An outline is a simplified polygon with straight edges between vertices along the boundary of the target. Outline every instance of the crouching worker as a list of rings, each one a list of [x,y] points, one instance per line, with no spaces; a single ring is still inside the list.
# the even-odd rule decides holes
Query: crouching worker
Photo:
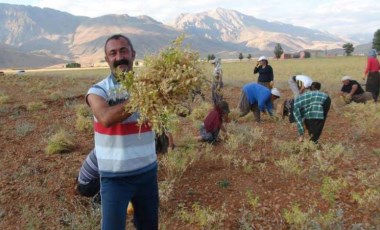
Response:
[[[90,197],[94,197],[99,194],[100,188],[100,179],[98,169],[98,165],[96,156],[95,151],[93,148],[83,162],[79,172],[77,187],[77,191],[83,196]]]
[[[83,162],[79,172],[79,175],[77,179],[77,190],[80,195],[87,197],[92,197],[94,202],[99,204],[101,203],[100,188],[100,178],[99,174],[98,165],[95,149],[92,149],[89,153],[86,158]],[[134,212],[133,207],[131,203],[128,204],[127,213],[131,216]]]
[[[160,135],[156,134],[156,153],[160,153],[164,154],[174,150],[175,147],[172,134],[169,132],[165,132]]]
[[[240,113],[240,117],[247,115],[251,110],[255,117],[256,122],[261,122],[260,116],[260,112],[268,112],[270,116],[273,116],[273,103],[276,99],[280,98],[280,91],[276,88],[269,89],[262,85],[255,83],[250,83],[243,86],[240,98],[239,105]]]
[[[210,143],[214,143],[217,141],[220,130],[221,130],[226,133],[226,130],[223,124],[223,122],[227,121],[229,112],[230,112],[228,103],[225,101],[220,101],[219,103],[214,106],[213,110],[210,111],[206,117],[200,129],[200,136],[196,137],[198,141],[204,141]]]
[[[348,104],[352,102],[352,101],[358,103],[366,103],[366,101],[374,99],[371,92],[365,92],[362,88],[360,84],[355,80],[353,80],[348,76],[343,76],[342,81],[343,85],[341,89],[340,95],[343,99],[346,104]]]

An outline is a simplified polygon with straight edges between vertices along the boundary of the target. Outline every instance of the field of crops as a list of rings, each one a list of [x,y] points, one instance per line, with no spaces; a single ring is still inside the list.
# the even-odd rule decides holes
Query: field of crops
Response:
[[[341,87],[340,77],[348,75],[364,84],[362,77],[367,57],[334,57],[305,59],[269,60],[275,75],[275,85],[283,94],[282,100],[293,96],[286,82],[294,74],[305,74],[322,83],[322,90],[329,93],[333,102],[319,145],[297,142],[297,129],[285,119],[271,119],[266,115],[262,116],[263,123],[255,124],[252,114],[226,124],[230,137],[213,146],[195,141],[200,124],[210,108],[211,89],[205,89],[206,102],[198,98],[191,104],[192,112],[189,117],[180,118],[173,132],[176,149],[164,155],[159,154],[160,229],[380,229],[380,109],[376,103],[343,105],[337,94]],[[75,181],[82,162],[93,147],[93,137],[91,113],[85,104],[84,96],[90,86],[106,76],[109,69],[79,69],[75,70],[28,70],[20,76],[8,71],[0,78],[0,229],[100,229],[100,208],[89,199],[79,196],[75,189]],[[246,83],[257,80],[257,75],[253,75],[254,60],[227,62],[222,61],[225,99],[229,102],[232,114],[236,112],[241,87]],[[204,70],[210,81],[213,66],[205,61]]]

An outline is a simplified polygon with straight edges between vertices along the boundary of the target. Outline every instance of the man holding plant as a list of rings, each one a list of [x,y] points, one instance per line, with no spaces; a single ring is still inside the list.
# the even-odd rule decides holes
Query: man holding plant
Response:
[[[155,135],[150,125],[144,123],[139,127],[138,122],[139,114],[135,111],[126,111],[125,108],[128,102],[128,98],[135,96],[128,94],[120,84],[117,73],[119,71],[127,72],[132,71],[136,53],[129,38],[119,34],[108,37],[104,47],[105,58],[112,72],[107,77],[90,88],[86,96],[86,102],[91,107],[94,117],[95,148],[100,177],[100,190],[102,202],[102,230],[108,230],[126,229],[126,209],[130,200],[134,207],[134,224],[137,229],[158,229],[158,208],[159,204],[157,176],[157,158],[155,148]]]

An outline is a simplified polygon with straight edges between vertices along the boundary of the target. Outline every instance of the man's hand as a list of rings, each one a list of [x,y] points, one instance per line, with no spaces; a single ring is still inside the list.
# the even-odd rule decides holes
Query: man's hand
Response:
[[[300,135],[298,139],[299,142],[303,142],[304,138],[304,135]]]

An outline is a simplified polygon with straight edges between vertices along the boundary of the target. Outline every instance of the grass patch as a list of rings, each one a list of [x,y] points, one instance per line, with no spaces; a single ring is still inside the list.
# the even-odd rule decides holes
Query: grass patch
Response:
[[[217,184],[219,187],[224,189],[229,187],[231,185],[229,181],[230,180],[224,179],[223,179],[219,181],[218,180]]]
[[[0,95],[0,104],[5,104],[9,102],[10,100],[9,96],[1,94]]]
[[[42,102],[29,102],[26,107],[27,107],[27,110],[30,111],[36,111],[44,109],[48,108],[47,107],[47,105]]]
[[[177,215],[178,215],[179,219],[183,221],[188,223],[193,224],[201,229],[216,229],[214,230],[221,229],[223,226],[223,221],[226,217],[226,211],[224,207],[222,207],[219,211],[213,210],[209,207],[202,207],[200,204],[197,203],[193,204],[190,210],[186,209],[183,205],[180,206],[180,210]]]
[[[47,154],[53,154],[69,152],[69,151],[73,150],[75,145],[74,142],[73,136],[64,130],[62,129],[48,139],[48,144],[45,150]]]
[[[347,182],[343,179],[342,178],[336,179],[335,180],[332,178],[327,176],[325,177],[324,177],[320,191],[322,198],[329,202],[332,207],[335,203],[335,201],[338,195],[338,192],[344,188],[347,187]]]
[[[16,135],[19,137],[24,137],[35,129],[35,125],[27,122],[17,122],[15,128]]]

